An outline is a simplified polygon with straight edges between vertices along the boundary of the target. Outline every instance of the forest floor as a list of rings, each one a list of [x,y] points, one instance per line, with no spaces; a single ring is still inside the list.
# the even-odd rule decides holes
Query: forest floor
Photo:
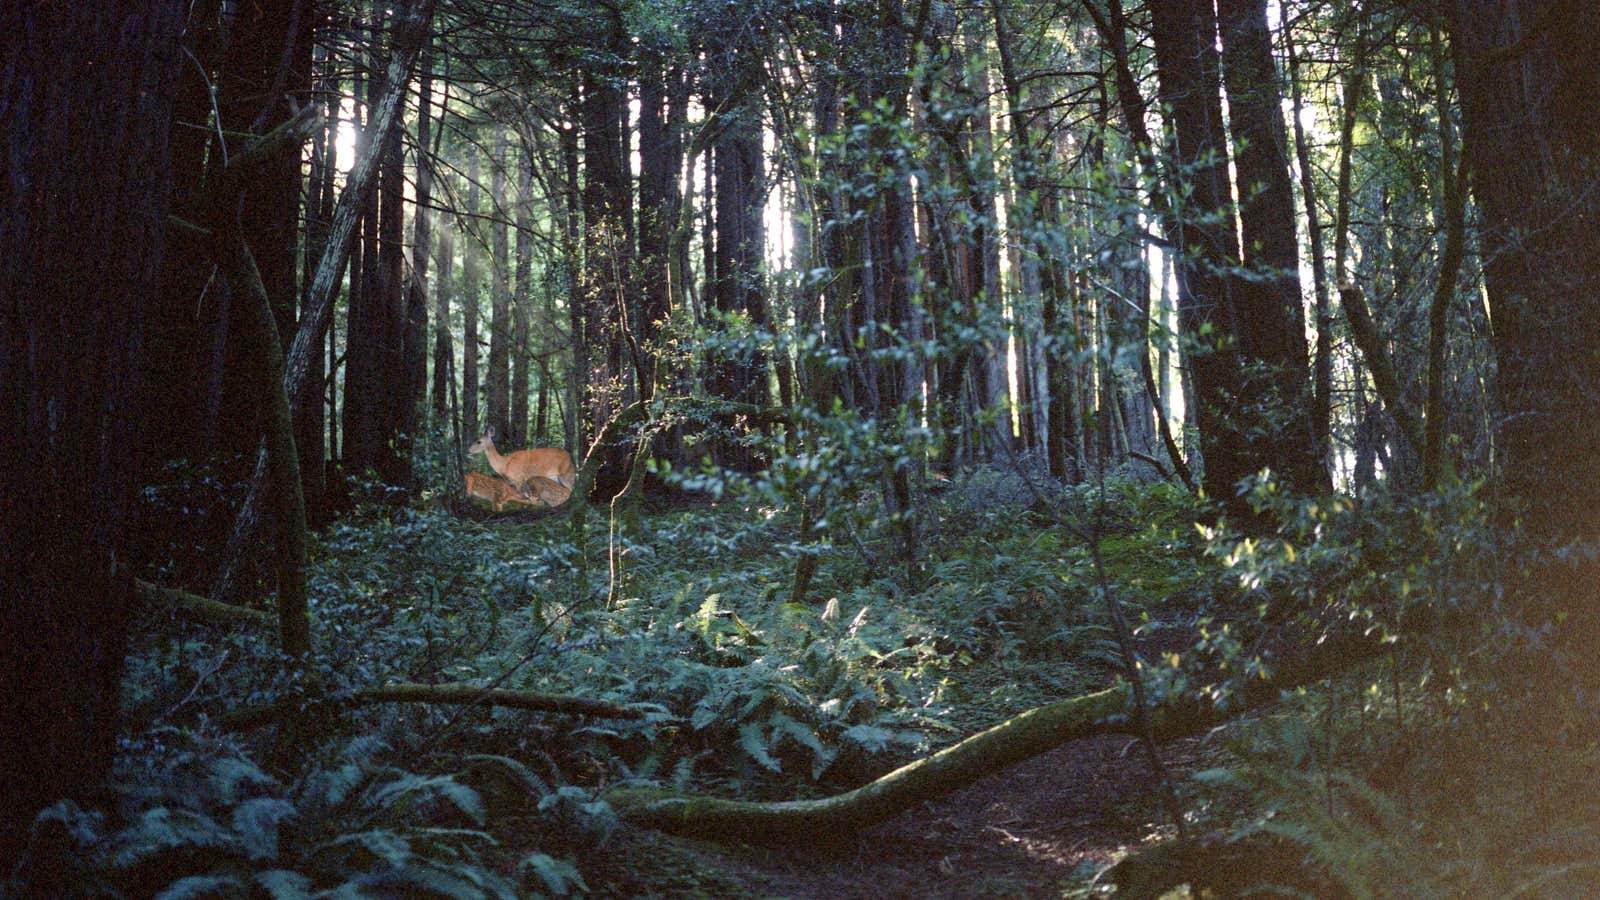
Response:
[[[721,890],[765,898],[1019,898],[1084,896],[1098,873],[1130,851],[1173,835],[1157,801],[1161,788],[1139,747],[1127,737],[1108,736],[1071,742],[845,840],[833,840],[819,834],[813,842],[788,846],[727,846],[657,837],[640,838],[685,850],[701,865],[727,876]],[[1173,777],[1180,779],[1201,766],[1207,753],[1199,738],[1163,746],[1161,754]]]

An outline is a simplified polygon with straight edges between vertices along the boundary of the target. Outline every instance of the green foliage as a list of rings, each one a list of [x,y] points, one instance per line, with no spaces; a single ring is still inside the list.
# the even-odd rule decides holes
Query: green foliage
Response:
[[[21,882],[36,889],[58,878],[88,893],[112,892],[173,898],[263,893],[280,898],[385,894],[449,897],[516,897],[520,886],[490,868],[499,842],[485,830],[485,806],[478,792],[452,777],[417,775],[381,761],[387,748],[373,738],[356,739],[288,785],[263,770],[229,742],[208,740],[189,730],[166,729],[146,735],[146,744],[129,748],[117,781],[121,794],[116,823],[66,801],[45,811],[36,823]],[[583,881],[552,858],[537,853],[543,859],[528,868],[525,886],[561,895]],[[70,875],[54,867],[71,865]]]

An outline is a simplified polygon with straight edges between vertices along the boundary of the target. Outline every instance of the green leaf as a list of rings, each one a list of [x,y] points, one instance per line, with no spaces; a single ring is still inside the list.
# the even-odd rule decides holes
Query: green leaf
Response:
[[[846,729],[841,735],[842,738],[856,744],[873,753],[883,752],[887,748],[894,737],[893,733],[887,729],[871,725],[859,724]]]
[[[234,808],[232,819],[233,829],[240,838],[245,850],[253,861],[275,859],[278,854],[278,827],[283,821],[296,815],[298,811],[293,804],[280,798],[265,797],[247,801]]]
[[[509,773],[517,783],[531,795],[542,797],[550,793],[550,788],[541,778],[522,762],[510,757],[494,754],[473,754],[464,758],[467,763],[483,768],[497,768]]]
[[[752,759],[765,768],[775,773],[781,773],[781,765],[769,753],[766,737],[763,735],[761,727],[758,723],[750,722],[740,726],[740,743],[742,748]]]
[[[221,898],[237,895],[245,885],[235,877],[222,875],[195,875],[182,878],[172,883],[155,895],[156,900],[187,900],[187,898]]]
[[[208,816],[187,810],[158,807],[146,812],[136,824],[117,835],[110,856],[115,867],[125,869],[166,850],[187,847],[236,849],[237,843],[235,836]]]
[[[437,798],[448,802],[478,825],[483,825],[485,817],[483,801],[476,791],[448,776],[423,777],[408,775],[382,786],[374,794],[373,805],[382,808],[391,808],[414,795],[422,795],[427,799]]]
[[[312,883],[310,878],[298,872],[284,869],[274,869],[255,873],[253,880],[275,900],[299,900],[310,896]]]
[[[532,853],[518,864],[518,874],[525,878],[530,873],[536,875],[543,883],[545,890],[556,896],[568,896],[575,889],[586,894],[589,890],[578,869],[569,862],[552,857],[544,853]]]

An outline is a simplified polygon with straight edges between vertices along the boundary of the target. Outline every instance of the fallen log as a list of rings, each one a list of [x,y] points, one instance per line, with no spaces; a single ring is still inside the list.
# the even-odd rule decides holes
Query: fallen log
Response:
[[[1138,735],[1134,725],[1132,692],[1124,681],[1106,690],[1038,707],[852,790],[834,796],[808,800],[759,802],[677,794],[653,789],[627,788],[610,791],[604,797],[626,822],[667,832],[719,840],[768,842],[854,833],[1072,740],[1106,734]],[[1203,731],[1277,698],[1281,691],[1333,674],[1388,647],[1368,635],[1325,640],[1302,656],[1276,665],[1271,676],[1236,686],[1220,703],[1205,696],[1169,696],[1153,704],[1146,714],[1152,736],[1161,741]]]
[[[267,612],[221,602],[174,588],[162,587],[140,579],[134,579],[135,598],[140,602],[153,608],[166,610],[200,624],[225,627],[244,626],[259,628],[270,628],[275,624],[276,618]]]
[[[304,713],[335,711],[390,702],[464,705],[477,703],[508,708],[615,719],[641,719],[645,715],[640,709],[588,698],[482,687],[468,684],[448,684],[434,685],[401,683],[357,690],[349,693],[317,698],[290,698],[263,705],[238,710],[223,717],[219,723],[228,730],[250,730]]]

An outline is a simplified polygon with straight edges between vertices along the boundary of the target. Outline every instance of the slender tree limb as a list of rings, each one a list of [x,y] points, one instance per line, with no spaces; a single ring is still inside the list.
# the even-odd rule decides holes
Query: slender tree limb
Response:
[[[276,523],[278,610],[280,638],[283,651],[292,658],[303,659],[310,652],[310,629],[306,579],[307,533],[298,455],[295,444],[293,414],[282,386],[283,356],[269,299],[251,253],[244,240],[235,214],[218,230],[217,261],[239,302],[240,322],[254,358],[252,368],[260,380],[263,421],[263,442],[272,484],[270,498]]]
[[[1448,109],[1448,89],[1442,72],[1444,57],[1441,38],[1436,26],[1431,34],[1438,108],[1441,151],[1440,172],[1445,230],[1445,245],[1429,316],[1429,353],[1425,413],[1424,490],[1435,488],[1446,475],[1444,399],[1446,329],[1450,302],[1454,295],[1459,271],[1465,253],[1465,214],[1466,178],[1465,155],[1453,168],[1454,144]]]
[[[245,150],[232,158],[223,170],[216,184],[209,188],[218,199],[236,196],[242,189],[244,181],[262,166],[289,152],[298,152],[314,131],[323,126],[320,110],[316,104],[308,104],[271,131],[252,140]]]
[[[358,690],[350,693],[305,702],[298,699],[287,699],[264,705],[238,710],[223,717],[219,723],[228,730],[248,730],[285,720],[305,712],[348,709],[385,703],[430,703],[454,705],[480,704],[516,709],[603,718],[640,720],[645,716],[640,709],[583,697],[488,688],[467,684],[448,684],[434,685],[403,683]]]

